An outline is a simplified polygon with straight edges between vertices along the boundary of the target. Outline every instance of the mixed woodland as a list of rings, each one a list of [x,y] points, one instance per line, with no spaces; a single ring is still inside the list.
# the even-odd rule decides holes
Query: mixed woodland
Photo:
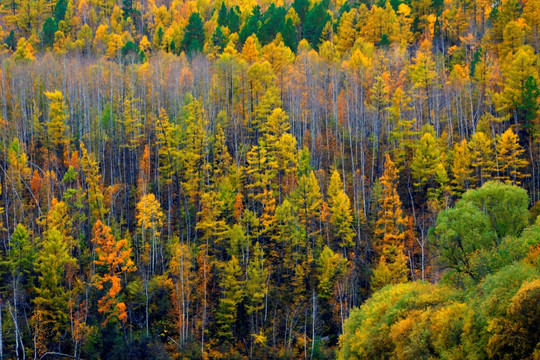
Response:
[[[0,0],[0,359],[501,359],[539,359],[540,353],[540,0],[237,0]]]

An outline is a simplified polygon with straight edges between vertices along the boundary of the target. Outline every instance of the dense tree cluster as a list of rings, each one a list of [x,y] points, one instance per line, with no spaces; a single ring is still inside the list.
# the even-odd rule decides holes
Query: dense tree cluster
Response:
[[[439,214],[436,226],[432,228],[432,236],[443,266],[449,269],[442,281],[436,285],[425,282],[410,282],[387,286],[377,292],[358,309],[352,310],[341,339],[340,359],[368,359],[389,357],[400,359],[438,358],[443,359],[534,359],[540,355],[538,324],[540,312],[540,216],[530,227],[527,194],[523,189],[489,181],[481,189],[468,191],[454,208],[446,209]]]
[[[539,62],[539,0],[469,1],[394,0],[383,2],[312,1],[268,2],[85,0],[1,0],[0,57],[0,358],[38,358],[52,351],[83,359],[160,358],[333,358],[341,341],[339,356],[418,358],[425,357],[458,358],[478,346],[478,357],[532,356],[536,345],[526,322],[538,297],[538,225],[533,225],[540,213]],[[506,293],[492,309],[481,308],[478,301],[494,301],[499,291]],[[505,344],[505,337],[529,338],[521,344]]]

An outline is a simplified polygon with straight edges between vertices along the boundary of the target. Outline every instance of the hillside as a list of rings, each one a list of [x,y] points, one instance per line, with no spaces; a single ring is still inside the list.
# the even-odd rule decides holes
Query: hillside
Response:
[[[0,0],[0,359],[50,358],[103,359],[204,359],[459,358],[532,359],[539,356],[538,313],[540,182],[540,89],[540,1],[393,0],[384,2],[313,1],[265,1]]]

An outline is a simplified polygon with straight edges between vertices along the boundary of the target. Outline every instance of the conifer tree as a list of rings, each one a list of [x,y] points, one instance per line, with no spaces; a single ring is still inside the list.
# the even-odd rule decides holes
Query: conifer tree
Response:
[[[472,165],[472,156],[468,145],[467,140],[463,139],[460,143],[456,143],[454,146],[453,159],[451,168],[454,179],[453,178],[453,183],[457,191],[463,191],[467,189],[470,183],[473,170]]]
[[[76,261],[69,253],[68,246],[60,232],[54,227],[48,229],[42,247],[37,258],[36,271],[38,275],[39,286],[36,289],[36,296],[34,300],[36,308],[38,322],[37,326],[50,335],[49,341],[54,344],[69,331],[69,300],[72,295],[68,284],[72,283],[77,267]]]
[[[185,136],[183,144],[184,150],[178,154],[182,156],[183,163],[184,181],[183,185],[190,197],[197,203],[203,189],[204,176],[207,172],[209,165],[207,161],[209,149],[207,129],[208,123],[204,110],[200,102],[194,99],[190,99],[189,103],[184,107],[185,115],[184,126]]]
[[[469,144],[472,160],[472,165],[476,170],[477,180],[480,185],[487,181],[491,178],[491,174],[495,167],[494,154],[492,142],[485,133],[478,131],[471,136]]]
[[[219,26],[223,27],[228,26],[228,11],[226,6],[224,2],[222,2],[218,14],[217,22]]]
[[[104,195],[102,191],[101,176],[98,164],[93,154],[89,153],[84,145],[81,141],[81,165],[87,186],[86,192],[89,210],[88,209],[90,223],[94,223],[98,220],[103,218],[107,211],[107,210],[104,206]]]
[[[334,253],[329,247],[325,245],[321,253],[317,262],[318,268],[318,296],[323,299],[328,300],[332,298],[335,282],[338,276],[345,272],[347,260],[342,257],[339,253]]]
[[[276,214],[277,228],[275,236],[275,241],[279,249],[278,253],[281,260],[280,267],[283,268],[279,270],[284,278],[292,278],[296,264],[305,259],[305,252],[301,251],[307,246],[305,239],[304,227],[302,227],[299,219],[292,203],[286,198],[276,209]]]
[[[248,64],[252,64],[254,62],[258,60],[259,54],[258,45],[258,40],[255,34],[251,34],[246,40],[243,46],[242,51],[242,57],[246,60]]]
[[[226,224],[221,215],[221,210],[223,206],[223,202],[218,197],[214,191],[210,191],[203,194],[201,200],[201,210],[197,213],[198,219],[196,229],[200,232],[200,236],[203,241],[220,244],[224,237],[226,232]]]
[[[427,131],[420,139],[416,147],[414,155],[411,164],[411,172],[414,179],[416,180],[415,185],[421,190],[425,190],[427,194],[427,198],[433,203],[439,200],[439,197],[447,190],[446,187],[448,180],[446,169],[444,165],[444,154],[440,146],[432,132]]]
[[[99,290],[103,290],[105,284],[110,284],[104,296],[98,300],[98,312],[106,315],[102,323],[104,326],[111,318],[115,318],[124,323],[127,321],[126,304],[119,300],[119,294],[122,288],[121,283],[122,275],[135,271],[136,267],[131,259],[131,250],[128,245],[128,241],[124,239],[117,241],[110,228],[102,223],[101,220],[97,220],[93,228],[93,241],[96,251],[96,259],[94,263],[101,266],[103,270],[99,271],[94,280],[96,286]]]
[[[203,52],[202,51],[204,44],[204,35],[203,22],[201,17],[199,13],[195,12],[192,12],[189,18],[189,21],[185,29],[184,33],[184,37],[181,46],[184,51],[187,53]]]
[[[53,92],[45,92],[45,94],[51,102],[49,116],[49,121],[47,124],[47,132],[49,141],[55,148],[55,150],[61,151],[63,150],[62,146],[67,144],[66,132],[67,128],[66,121],[66,116],[67,110],[63,95],[60,91],[56,90]]]
[[[252,329],[254,333],[258,333],[263,323],[263,316],[259,313],[264,307],[264,299],[267,294],[268,288],[268,270],[265,264],[264,251],[257,241],[254,247],[253,247],[247,268],[247,278],[245,292],[246,300],[246,307],[247,313],[252,315]]]
[[[347,13],[344,13],[341,17],[339,24],[338,31],[338,41],[336,45],[336,49],[342,54],[352,48],[357,37],[357,33],[356,29],[354,25],[354,21],[356,14],[356,10],[352,10]]]
[[[294,204],[298,212],[299,218],[305,229],[305,236],[313,241],[314,246],[314,238],[320,231],[319,223],[321,211],[322,197],[318,181],[313,171],[308,172],[310,173],[300,175],[297,187],[293,194]]]
[[[373,271],[373,274],[371,280],[371,287],[372,291],[376,291],[389,284],[395,284],[402,283],[407,281],[408,268],[407,267],[407,258],[403,252],[402,246],[393,246],[386,248],[383,255],[380,257],[379,262]]]
[[[380,209],[378,213],[378,219],[375,226],[375,238],[376,236],[375,249],[379,252],[384,252],[386,248],[392,246],[397,247],[403,243],[404,236],[403,229],[405,225],[402,213],[402,204],[396,188],[398,180],[398,171],[388,153],[385,157],[385,169],[383,175],[380,179],[380,183],[382,191],[379,200]]]
[[[152,192],[148,194],[143,195],[140,200],[136,205],[137,213],[137,226],[139,227],[141,236],[141,242],[137,245],[139,245],[138,251],[142,261],[148,268],[149,272],[154,273],[157,263],[158,254],[163,254],[162,248],[163,244],[159,241],[161,234],[161,227],[163,226],[164,216],[160,203]]]
[[[513,132],[512,128],[508,128],[497,140],[497,155],[498,179],[506,183],[519,185],[522,178],[529,174],[521,173],[521,169],[525,168],[528,164],[527,160],[522,158],[523,154],[525,151],[519,144],[518,136]]]
[[[330,223],[333,229],[332,233],[340,248],[342,248],[345,254],[345,249],[354,245],[354,239],[355,233],[352,227],[353,220],[350,200],[344,190],[340,175],[336,170],[334,170],[331,177],[328,193],[329,197],[328,200],[330,208]]]
[[[218,337],[223,341],[232,342],[235,334],[235,326],[237,319],[238,305],[242,302],[244,295],[244,289],[242,285],[241,274],[241,269],[237,258],[234,255],[226,264],[224,269],[223,276],[221,283],[222,290],[222,298],[220,299],[217,317],[217,322],[219,326]]]

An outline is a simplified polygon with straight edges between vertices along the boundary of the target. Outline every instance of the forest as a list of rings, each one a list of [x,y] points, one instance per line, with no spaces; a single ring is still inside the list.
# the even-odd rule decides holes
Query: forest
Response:
[[[540,359],[540,0],[0,0],[0,359]]]

